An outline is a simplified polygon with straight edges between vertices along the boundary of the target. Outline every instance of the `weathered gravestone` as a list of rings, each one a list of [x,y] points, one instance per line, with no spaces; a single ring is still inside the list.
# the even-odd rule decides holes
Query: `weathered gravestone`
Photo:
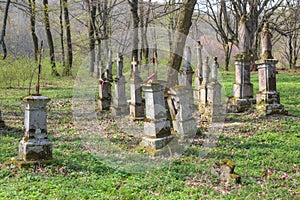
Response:
[[[199,110],[201,114],[205,113],[205,109],[207,104],[207,95],[208,89],[207,87],[209,83],[210,69],[208,62],[209,62],[209,58],[207,57],[202,69],[203,71],[203,77],[202,84],[200,86],[200,95]]]
[[[180,85],[170,88],[168,92],[168,104],[169,110],[171,115],[173,128],[176,133],[176,135],[179,139],[192,138],[196,135],[197,129],[196,125],[195,120],[192,116],[192,113],[190,109],[190,98],[189,94],[190,90],[185,86]]]
[[[112,98],[111,91],[112,73],[112,62],[111,51],[110,49],[109,53],[107,65],[106,70],[103,72],[102,66],[100,66],[100,70],[99,71],[100,75],[99,84],[99,91],[98,106],[100,111],[105,110],[109,110],[109,109],[111,105]]]
[[[250,108],[252,104],[255,104],[255,98],[253,98],[253,86],[250,81],[250,60],[251,56],[250,51],[250,42],[249,31],[246,24],[247,20],[243,15],[239,23],[238,36],[239,34],[239,54],[235,56],[235,69],[236,67],[235,73],[236,81],[233,85],[232,90],[232,96],[234,97],[229,98],[227,106],[227,112],[242,112]]]
[[[164,86],[158,83],[151,83],[147,84],[142,84],[145,96],[146,112],[146,117],[144,120],[144,135],[140,144],[142,146],[144,146],[150,149],[157,150],[161,149],[167,145],[174,137],[171,133],[170,126],[170,122],[167,118],[166,108],[164,96]]]
[[[195,71],[194,88],[195,86],[194,93],[194,98],[195,104],[199,104],[200,98],[200,87],[202,83],[202,56],[201,52],[202,46],[200,41],[197,41],[197,47],[196,45],[197,55],[197,67]]]
[[[118,52],[117,59],[117,75],[115,79],[114,80],[114,94],[112,103],[111,108],[110,106],[112,116],[119,116],[124,115],[128,113],[128,108],[126,96],[125,85],[126,83],[125,78],[122,73],[123,67],[123,57],[120,52],[119,54]]]
[[[144,119],[144,109],[145,107],[142,98],[142,90],[141,83],[142,85],[142,80],[139,74],[138,65],[137,60],[136,62],[134,58],[131,64],[132,64],[132,69],[130,81],[130,92],[131,96],[130,105],[130,116],[135,120],[140,120]]]
[[[213,122],[220,122],[224,121],[225,113],[226,113],[226,109],[224,105],[221,101],[221,90],[222,86],[221,85],[218,81],[218,71],[219,65],[217,61],[217,57],[214,57],[214,62],[212,66],[212,70],[211,80],[210,82],[207,86],[207,103],[205,108],[205,112],[203,115],[208,121]]]
[[[24,118],[25,132],[24,136],[19,144],[19,159],[22,161],[43,161],[52,159],[52,142],[49,140],[47,130],[47,114],[46,110],[47,106],[46,105],[50,100],[49,98],[41,95],[35,96],[36,95],[31,95],[22,99],[25,105],[25,120]]]
[[[261,47],[262,49],[261,60],[256,62],[258,66],[259,84],[259,91],[256,96],[257,102],[256,108],[259,113],[267,115],[274,114],[286,114],[284,107],[280,102],[280,96],[276,89],[276,65],[279,60],[273,59],[272,52],[272,44],[271,39],[272,35],[267,26],[267,24],[265,24],[262,31],[261,36]]]
[[[194,72],[191,66],[191,50],[189,46],[185,46],[184,51],[184,56],[183,54],[184,63],[181,72],[179,74],[179,85],[183,85],[188,87],[191,91],[192,89],[192,79]]]

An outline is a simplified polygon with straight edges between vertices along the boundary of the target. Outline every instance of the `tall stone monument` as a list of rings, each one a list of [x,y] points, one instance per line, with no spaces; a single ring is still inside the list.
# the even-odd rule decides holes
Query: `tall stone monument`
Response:
[[[130,92],[131,96],[130,105],[130,116],[135,120],[140,120],[144,119],[144,109],[145,107],[142,98],[142,88],[141,83],[142,85],[142,80],[139,74],[138,65],[138,63],[134,58],[131,64],[132,64],[132,70],[130,80]]]
[[[224,105],[221,100],[222,94],[221,90],[222,88],[221,84],[218,81],[218,71],[219,65],[217,61],[217,57],[214,58],[214,62],[212,65],[212,70],[211,80],[207,87],[207,105],[205,108],[205,113],[202,115],[210,122],[223,122],[225,118],[226,109]]]
[[[105,71],[103,71],[102,67],[100,64],[99,72],[100,76],[99,81],[99,91],[98,106],[100,111],[107,110],[110,108],[112,99],[111,89],[112,75],[112,54],[110,49],[109,52],[107,64]]]
[[[118,53],[116,61],[117,61],[117,75],[115,79],[114,80],[114,94],[112,104],[110,108],[111,109],[111,113],[113,116],[117,116],[124,115],[128,113],[128,108],[126,96],[125,85],[126,83],[125,78],[123,75],[123,55],[120,54],[122,53]]]
[[[264,26],[260,36],[261,36],[261,48],[262,50],[261,55],[261,59],[256,62],[258,66],[259,84],[259,91],[256,96],[257,103],[256,108],[259,113],[264,115],[279,114],[286,114],[284,107],[280,102],[280,96],[276,89],[276,65],[279,60],[273,59],[272,52],[272,43],[271,41],[272,35],[268,28],[267,24],[264,24]]]
[[[203,77],[202,76],[202,47],[200,39],[199,41],[197,41],[196,51],[197,53],[197,67],[195,71],[194,88],[194,98],[195,104],[199,104],[200,98],[200,85],[201,87]]]
[[[207,104],[207,97],[208,87],[207,89],[210,79],[209,81],[210,74],[210,70],[211,72],[209,65],[209,57],[207,57],[202,69],[203,71],[203,78],[202,82],[200,86],[200,95],[199,110],[201,114],[205,113],[205,108]]]
[[[250,34],[246,24],[247,20],[245,16],[242,16],[239,25],[238,32],[239,38],[238,36],[239,42],[239,53],[235,57],[235,74],[236,80],[232,88],[232,97],[228,101],[227,108],[228,112],[242,112],[250,108],[252,104],[255,104],[255,98],[253,98],[253,85],[250,81],[250,68],[251,62],[250,64],[251,59],[250,46]]]
[[[143,88],[145,96],[146,112],[146,117],[144,120],[144,135],[140,144],[142,146],[144,146],[150,149],[157,150],[161,149],[167,145],[174,137],[171,133],[170,126],[170,122],[167,118],[166,108],[164,96],[164,86],[158,83],[155,82],[147,84],[143,84]]]
[[[184,51],[183,60],[184,58],[184,63],[180,74],[179,75],[179,85],[184,85],[191,89],[192,91],[192,80],[194,72],[191,66],[191,50],[189,46],[185,46]]]

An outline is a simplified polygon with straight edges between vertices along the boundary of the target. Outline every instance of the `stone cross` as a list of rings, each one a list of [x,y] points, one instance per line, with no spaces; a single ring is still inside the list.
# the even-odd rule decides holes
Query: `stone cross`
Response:
[[[131,62],[133,71],[132,70],[130,81],[130,94],[131,98],[130,103],[130,115],[133,119],[134,120],[140,120],[144,119],[144,104],[142,100],[142,86],[141,88],[142,81],[141,77],[139,75],[138,67],[138,63],[135,59],[135,57],[133,57],[133,61]]]
[[[247,19],[245,15],[243,15],[240,20],[239,22],[238,29],[238,34],[239,46],[238,44],[239,49],[239,53],[242,54],[249,54],[250,46],[250,32],[248,28],[246,23],[247,21]]]

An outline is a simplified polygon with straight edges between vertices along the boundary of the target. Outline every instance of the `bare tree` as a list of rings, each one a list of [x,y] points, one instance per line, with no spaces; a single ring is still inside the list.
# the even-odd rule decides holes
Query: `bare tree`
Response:
[[[132,54],[132,59],[138,60],[138,46],[139,42],[138,35],[139,21],[140,21],[138,13],[138,0],[128,0],[128,2],[131,8],[132,20]]]
[[[68,76],[71,75],[71,71],[73,60],[73,51],[72,44],[71,31],[69,15],[68,5],[68,1],[67,0],[63,0],[64,19],[65,23],[66,32],[67,48],[67,62],[65,67],[64,68],[63,75],[64,75]]]
[[[50,59],[52,71],[52,75],[57,76],[59,76],[59,73],[57,72],[55,60],[55,53],[53,40],[51,30],[49,18],[49,7],[48,0],[43,0],[44,10],[44,19],[46,32],[47,38],[49,49],[50,55]]]
[[[6,31],[6,27],[8,15],[8,12],[11,1],[9,0],[7,0],[5,8],[4,16],[3,20],[3,24],[0,38],[0,44],[2,45],[3,53],[3,61],[7,56],[7,50],[6,45],[4,40]]]
[[[36,1],[34,0],[28,0],[29,7],[30,23],[30,28],[33,42],[34,50],[34,56],[36,63],[38,60],[38,53],[39,49],[38,42],[38,38],[36,32]]]

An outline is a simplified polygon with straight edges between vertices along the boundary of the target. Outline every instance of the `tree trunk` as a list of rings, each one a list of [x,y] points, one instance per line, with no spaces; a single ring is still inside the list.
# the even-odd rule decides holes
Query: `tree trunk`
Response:
[[[138,11],[138,0],[131,0],[133,1],[128,1],[130,6],[131,6],[132,22],[133,20],[132,29],[133,29],[132,36],[132,54],[131,59],[135,58],[136,61],[138,61],[138,45],[139,41],[138,36],[139,20]]]
[[[63,0],[60,0],[60,13],[59,17],[60,27],[60,39],[62,51],[62,63],[64,69],[66,67],[65,58],[64,42],[64,35],[63,20]]]
[[[89,22],[89,41],[90,59],[90,72],[94,72],[95,53],[95,29],[96,11],[97,8],[95,2],[92,0],[92,3],[88,2],[89,4],[89,13],[90,17]]]
[[[3,23],[2,30],[0,38],[0,44],[2,45],[3,53],[3,61],[7,56],[7,50],[4,39],[5,38],[6,28],[7,20],[8,16],[8,12],[11,1],[9,0],[7,0],[4,14]]]
[[[229,65],[232,49],[232,43],[228,44],[228,43],[224,46],[223,47],[225,55],[225,71],[229,71]]]
[[[48,0],[43,0],[44,10],[44,16],[45,26],[47,38],[49,48],[50,56],[50,60],[52,71],[52,75],[55,76],[59,76],[59,75],[56,68],[55,57],[54,45],[52,36],[51,31],[49,19],[49,12],[48,5],[49,7]]]
[[[188,35],[192,22],[191,23],[194,8],[197,1],[198,0],[184,0],[179,15],[176,27],[175,39],[174,42],[173,51],[171,52],[168,64],[168,75],[167,79],[168,83],[168,87],[170,87],[174,86],[178,84],[178,72],[180,68],[182,60],[183,51],[185,44],[187,35]]]
[[[39,49],[38,42],[38,38],[36,34],[35,26],[36,20],[36,4],[35,0],[28,0],[30,16],[30,23],[31,27],[30,28],[33,42],[34,48],[34,56],[36,63],[38,60],[38,53]]]
[[[71,35],[71,30],[69,16],[68,6],[68,2],[67,0],[63,0],[64,16],[66,32],[67,46],[67,61],[66,65],[64,69],[63,75],[67,76],[71,75],[71,72],[73,60],[72,40]]]

